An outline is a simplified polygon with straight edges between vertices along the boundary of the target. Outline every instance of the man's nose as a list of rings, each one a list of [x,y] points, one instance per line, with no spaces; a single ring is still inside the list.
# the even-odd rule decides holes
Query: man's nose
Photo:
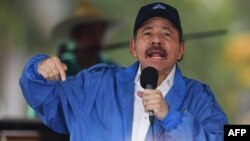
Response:
[[[162,40],[161,37],[162,39],[161,35],[157,34],[155,34],[154,36],[153,34],[152,40],[152,44],[161,44]]]

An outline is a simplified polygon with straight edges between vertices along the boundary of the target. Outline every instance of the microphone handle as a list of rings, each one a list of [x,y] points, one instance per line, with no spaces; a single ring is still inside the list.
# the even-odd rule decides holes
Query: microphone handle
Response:
[[[149,120],[151,125],[155,124],[154,123],[154,112],[153,111],[149,111]],[[151,84],[147,84],[146,87],[146,89],[155,89]]]
[[[149,120],[151,125],[153,126],[154,122],[154,116],[153,111],[149,111]]]

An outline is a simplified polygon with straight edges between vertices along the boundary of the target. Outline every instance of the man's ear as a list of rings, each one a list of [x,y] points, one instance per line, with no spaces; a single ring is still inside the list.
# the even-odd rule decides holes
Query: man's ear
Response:
[[[181,61],[183,58],[185,50],[185,43],[183,40],[180,44],[178,56],[178,61]]]
[[[130,44],[130,53],[131,53],[133,57],[137,57],[136,49],[135,44],[135,40],[133,39],[131,39],[130,42],[129,46]]]

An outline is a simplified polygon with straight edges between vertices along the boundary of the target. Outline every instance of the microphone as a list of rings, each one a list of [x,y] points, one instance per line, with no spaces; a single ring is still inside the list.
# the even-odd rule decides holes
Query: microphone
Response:
[[[140,79],[140,83],[143,88],[146,89],[156,89],[158,80],[158,73],[156,69],[152,67],[147,67],[143,69],[141,73]],[[149,116],[150,124],[153,125],[154,123],[154,115],[153,111],[149,111]]]

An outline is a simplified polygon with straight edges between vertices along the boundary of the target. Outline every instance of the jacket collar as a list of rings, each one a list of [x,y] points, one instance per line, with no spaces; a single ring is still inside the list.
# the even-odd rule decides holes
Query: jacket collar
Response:
[[[185,82],[182,75],[180,70],[178,66],[177,65],[174,79],[174,83],[172,87],[165,98],[166,102],[167,101],[171,108],[175,108],[173,109],[178,110],[180,107],[183,101],[185,93],[186,85],[185,87]]]
[[[174,83],[172,87],[166,96],[165,99],[170,106],[176,110],[178,110],[182,104],[185,93],[186,86],[184,81],[183,76],[177,64],[176,66],[176,70],[174,78]],[[126,85],[131,85],[131,89],[130,90],[132,97],[134,93],[134,81],[136,76],[137,70],[139,66],[139,62],[138,61],[126,69],[121,70],[117,72],[116,77],[117,75],[117,82],[119,86],[119,84]],[[131,95],[127,93],[123,95]],[[126,92],[128,91],[127,89]]]
[[[138,61],[136,62],[130,66],[126,69],[123,69],[117,72],[116,76],[117,80],[117,82],[121,84],[122,83],[133,80],[133,82],[136,76],[137,70],[139,66],[139,62]]]
[[[123,129],[122,128],[124,137],[123,135],[124,140],[131,140],[132,132],[133,113],[134,103],[134,81],[139,64],[137,61],[136,63],[132,65],[126,69],[118,70],[116,74],[117,84],[117,97],[118,103],[121,113]]]

